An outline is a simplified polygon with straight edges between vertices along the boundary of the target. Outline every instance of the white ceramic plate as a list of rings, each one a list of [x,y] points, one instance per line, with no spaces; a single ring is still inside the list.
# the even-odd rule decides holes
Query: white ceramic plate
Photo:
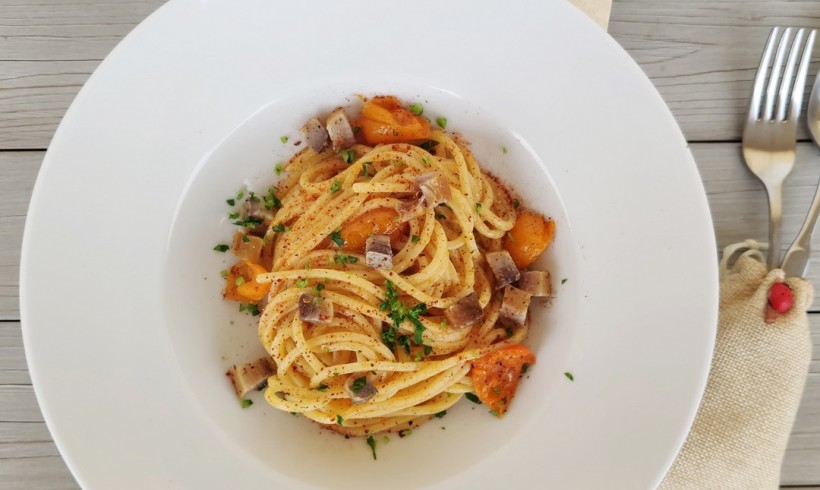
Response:
[[[176,0],[163,7],[118,46],[81,91],[52,142],[35,189],[25,231],[21,279],[21,303],[26,351],[38,399],[56,442],[79,482],[86,488],[500,488],[513,482],[517,488],[648,488],[659,482],[685,437],[704,387],[716,325],[717,291],[714,236],[702,185],[684,139],[653,87],[621,48],[563,0],[513,3],[424,0],[406,4],[371,1],[247,2]],[[270,409],[262,401],[240,410],[223,372],[233,362],[249,360],[258,352],[252,320],[220,300],[220,271],[229,259],[210,250],[230,235],[224,200],[241,185],[261,186],[271,181],[273,164],[292,155],[299,125],[309,116],[343,104],[357,93],[391,93],[424,103],[429,114],[447,116],[450,128],[465,133],[483,165],[506,179],[533,206],[557,219],[558,237],[543,261],[556,278],[557,299],[535,316],[529,342],[539,361],[521,388],[509,415],[500,422],[467,402],[404,439],[380,444],[375,463],[363,441],[335,437],[300,419]],[[281,135],[291,135],[291,145],[280,144]]]

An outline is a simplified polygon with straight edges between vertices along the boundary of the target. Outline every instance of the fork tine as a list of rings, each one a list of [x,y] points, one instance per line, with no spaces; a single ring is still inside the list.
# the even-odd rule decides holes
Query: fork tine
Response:
[[[816,35],[816,30],[811,30],[807,39],[796,77],[791,96],[789,116],[789,120],[797,121],[801,112],[808,71]]]
[[[798,57],[803,46],[803,39],[807,30],[800,28],[794,38],[788,58],[778,93],[775,120],[782,121],[786,119],[786,106],[793,89],[798,89],[798,85],[792,85],[793,78],[798,61]]]
[[[787,51],[791,43],[792,28],[790,27],[785,29],[779,43],[768,84],[763,111],[763,120],[773,120],[776,96],[784,63],[784,59]]]
[[[751,120],[756,120],[760,119],[760,110],[765,84],[775,47],[780,31],[780,27],[773,27],[771,31],[761,58],[753,85],[749,114],[748,118]]]

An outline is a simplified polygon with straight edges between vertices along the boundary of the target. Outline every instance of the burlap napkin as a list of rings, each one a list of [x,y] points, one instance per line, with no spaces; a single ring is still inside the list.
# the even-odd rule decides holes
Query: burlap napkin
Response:
[[[776,489],[779,484],[780,467],[806,379],[811,356],[811,342],[806,311],[812,301],[814,291],[810,282],[794,278],[786,279],[782,270],[767,271],[759,252],[751,250],[741,256],[730,270],[725,271],[721,278],[719,322],[715,350],[705,394],[685,444],[659,488],[663,490],[706,489]],[[788,312],[767,323],[765,314],[770,287],[776,282],[786,282],[794,291],[794,304]]]

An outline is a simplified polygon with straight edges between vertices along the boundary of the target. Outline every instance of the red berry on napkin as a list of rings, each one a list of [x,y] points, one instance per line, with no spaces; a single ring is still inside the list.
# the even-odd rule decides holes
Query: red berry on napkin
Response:
[[[781,282],[779,283],[774,283],[770,289],[768,301],[770,306],[779,313],[785,313],[790,310],[793,304],[793,290],[786,284]]]

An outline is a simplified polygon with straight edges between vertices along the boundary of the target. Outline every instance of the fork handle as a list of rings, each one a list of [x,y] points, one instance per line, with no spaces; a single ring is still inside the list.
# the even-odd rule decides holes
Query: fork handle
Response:
[[[782,186],[778,183],[766,187],[768,197],[770,221],[769,226],[769,248],[767,261],[767,265],[770,270],[775,268],[779,265],[781,234],[782,210]]]
[[[807,215],[799,232],[792,244],[790,246],[782,262],[781,267],[788,277],[804,277],[807,270],[810,257],[811,245],[811,240],[820,211],[820,181]]]

